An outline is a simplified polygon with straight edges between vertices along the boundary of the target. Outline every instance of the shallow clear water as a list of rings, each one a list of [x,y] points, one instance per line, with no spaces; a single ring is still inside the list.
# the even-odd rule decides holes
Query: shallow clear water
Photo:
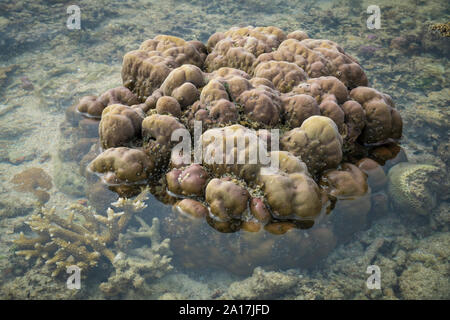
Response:
[[[200,299],[232,298],[250,299],[448,299],[450,295],[449,272],[449,125],[449,37],[431,28],[435,24],[449,24],[450,8],[447,1],[378,1],[380,28],[369,28],[372,23],[368,1],[323,1],[305,3],[301,1],[177,1],[77,1],[80,12],[80,29],[67,27],[74,23],[65,1],[35,1],[31,3],[4,0],[0,5],[0,173],[0,298],[5,299],[91,298]],[[98,122],[67,111],[85,95],[100,95],[107,90],[121,85],[122,58],[127,52],[137,49],[144,40],[163,34],[206,43],[213,33],[248,26],[275,26],[287,33],[302,29],[313,39],[328,39],[337,43],[361,64],[372,88],[391,96],[403,120],[403,134],[397,145],[386,149],[366,148],[373,159],[388,160],[383,169],[386,175],[394,164],[401,162],[429,165],[404,171],[402,178],[377,187],[375,181],[369,181],[370,192],[354,199],[339,200],[331,214],[322,213],[312,228],[301,222],[288,232],[280,235],[279,226],[271,231],[220,233],[204,220],[182,215],[172,207],[176,200],[165,194],[165,185],[156,181],[144,202],[148,206],[139,211],[106,247],[115,255],[121,252],[113,264],[103,251],[96,265],[83,265],[80,291],[66,288],[66,265],[76,264],[81,251],[72,251],[67,243],[58,245],[67,248],[57,253],[52,246],[42,248],[32,243],[21,246],[14,242],[22,231],[26,237],[36,238],[29,226],[48,226],[48,221],[39,220],[36,214],[55,208],[53,223],[59,218],[69,219],[64,228],[69,230],[84,220],[78,216],[91,217],[93,212],[105,216],[108,206],[119,212],[133,209],[113,202],[120,196],[86,173],[85,166],[98,154]],[[369,266],[380,267],[381,289],[374,289],[367,283]],[[44,263],[61,254],[61,273],[51,276],[58,264]],[[69,207],[73,203],[79,207],[72,224]],[[65,234],[59,237],[78,245],[76,237]],[[367,211],[367,220],[359,221],[360,211]],[[121,189],[118,194],[130,196],[130,191]],[[159,218],[160,231],[156,230],[155,217]],[[161,261],[157,254],[173,259]],[[85,227],[93,234],[99,231]],[[83,211],[90,204],[91,212]],[[123,276],[128,269],[132,275]]]

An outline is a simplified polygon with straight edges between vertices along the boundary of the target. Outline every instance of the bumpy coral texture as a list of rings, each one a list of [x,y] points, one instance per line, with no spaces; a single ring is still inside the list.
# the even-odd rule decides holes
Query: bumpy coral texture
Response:
[[[99,133],[101,144],[104,149],[115,147],[125,146],[130,143],[134,139],[140,137],[141,129],[141,124],[145,115],[141,109],[137,108],[131,108],[127,106],[118,104],[107,106],[103,111],[101,120],[99,126]]]
[[[123,60],[122,73],[123,87],[113,89],[98,97],[82,97],[76,109],[86,117],[102,117],[99,128],[102,153],[93,157],[88,172],[95,172],[106,184],[118,186],[115,191],[133,194],[136,185],[149,184],[157,198],[175,205],[173,215],[167,219],[169,233],[180,235],[180,240],[174,239],[174,246],[190,252],[183,255],[185,265],[193,265],[204,258],[221,266],[236,258],[230,268],[236,270],[246,270],[257,263],[279,260],[280,252],[296,251],[291,262],[310,266],[334,248],[340,232],[348,234],[365,226],[371,202],[371,188],[382,193],[387,179],[381,167],[377,166],[381,149],[395,144],[402,134],[402,120],[390,97],[370,87],[363,69],[355,59],[334,42],[326,39],[310,39],[304,31],[297,30],[288,34],[276,27],[253,27],[249,26],[212,34],[205,46],[198,41],[187,41],[173,36],[161,35],[142,43],[139,49],[126,54]],[[206,241],[195,238],[196,234],[208,234],[202,225],[227,233],[244,230],[247,252],[241,256],[230,243],[231,257],[214,250],[214,243],[224,243],[223,239],[212,233],[209,248],[195,246]],[[282,241],[260,234],[284,235]],[[310,236],[304,235],[299,229],[312,228]],[[178,142],[188,142],[180,149]],[[188,240],[193,246],[186,247]],[[363,158],[368,159],[356,165]]]
[[[165,79],[174,68],[187,64],[192,64],[202,68],[203,65],[205,48],[197,43],[189,42],[173,36],[160,35],[151,40],[144,41],[138,50],[132,51],[126,54],[123,61],[122,77],[124,85],[138,95],[139,99],[145,99],[152,94],[155,89],[159,88]]]
[[[121,104],[130,106],[138,103],[138,99],[136,95],[131,92],[131,91],[124,87],[119,87],[108,90],[99,97],[93,96],[86,96],[82,98],[76,107],[77,111],[89,117],[96,118],[101,118],[102,112],[107,106],[114,104]]]
[[[301,126],[286,133],[281,140],[281,144],[284,149],[291,152],[295,155],[300,157],[307,164],[309,168],[315,172],[321,170],[335,167],[342,161],[342,138],[335,124],[330,118],[321,116],[313,116],[304,121]]]
[[[389,182],[389,192],[393,195],[392,200],[393,204],[404,213],[409,214],[427,215],[436,205],[435,196],[432,185],[431,184],[433,175],[439,174],[439,168],[433,165],[404,163],[399,163],[390,169],[388,174]]]
[[[126,183],[133,183],[145,180],[150,177],[152,171],[154,166],[149,157],[142,150],[123,147],[119,147],[117,148],[111,148],[102,153],[91,162],[89,169],[96,173],[101,174],[104,182],[111,185],[116,185]]]
[[[362,134],[362,140],[367,143],[374,143],[391,138],[397,139],[401,137],[402,131],[402,120],[398,111],[394,109],[394,104],[390,96],[379,92],[373,88],[363,87],[354,88],[350,93],[350,97],[361,104],[366,114],[366,125]]]

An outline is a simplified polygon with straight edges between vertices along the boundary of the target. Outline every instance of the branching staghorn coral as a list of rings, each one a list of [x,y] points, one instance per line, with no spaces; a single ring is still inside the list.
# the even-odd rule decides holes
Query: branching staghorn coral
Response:
[[[170,239],[165,239],[161,241],[160,228],[160,223],[158,218],[153,218],[151,227],[141,218],[136,216],[136,220],[142,225],[137,232],[131,231],[120,235],[119,242],[124,240],[128,237],[135,238],[147,238],[151,242],[150,246],[144,246],[130,251],[127,257],[122,252],[117,255],[114,264],[115,270],[108,280],[100,285],[100,290],[107,296],[115,296],[125,293],[132,294],[136,292],[142,292],[151,291],[146,282],[147,279],[160,278],[168,272],[172,270],[171,260]]]
[[[64,218],[59,215],[55,208],[42,208],[41,213],[32,215],[30,220],[26,222],[39,237],[33,238],[27,238],[21,233],[19,239],[14,241],[17,255],[24,256],[27,260],[36,257],[38,265],[44,261],[48,265],[56,265],[52,275],[56,276],[70,265],[76,265],[83,270],[96,266],[101,257],[106,257],[112,264],[115,260],[114,243],[118,238],[120,233],[124,231],[133,215],[146,207],[145,202],[148,189],[144,189],[135,199],[120,198],[111,205],[124,210],[119,213],[108,207],[106,216],[97,214],[92,207],[85,207],[79,204],[74,204],[68,207],[69,213],[68,217]]]

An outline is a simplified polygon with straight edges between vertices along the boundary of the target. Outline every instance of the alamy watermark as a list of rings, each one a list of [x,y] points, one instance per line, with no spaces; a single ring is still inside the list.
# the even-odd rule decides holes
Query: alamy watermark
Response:
[[[367,13],[371,15],[367,18],[366,24],[368,29],[372,30],[373,29],[380,29],[381,27],[381,11],[379,6],[375,5],[369,5],[367,8]]]
[[[279,154],[276,152],[269,152],[269,144],[271,151],[279,151],[279,129],[271,129],[265,137],[259,136],[257,131],[247,129],[237,134],[235,130],[229,127],[225,127],[220,130],[208,130],[202,135],[202,121],[194,121],[194,156],[193,163],[200,164],[227,164],[231,165],[238,164],[257,164],[270,167],[274,169],[279,169]],[[175,142],[180,141],[172,150],[173,153],[179,155],[184,164],[188,164],[192,163],[191,149],[192,141],[190,132],[186,129],[180,128],[171,133],[171,141]],[[205,140],[207,145],[202,145]]]
[[[81,29],[81,11],[79,6],[75,5],[70,5],[67,9],[67,14],[71,15],[67,19],[66,25],[69,30],[77,30]]]
[[[81,287],[81,268],[80,268],[76,265],[71,265],[67,267],[66,272],[66,273],[70,274],[66,282],[67,286],[68,289],[73,290],[79,290]]]

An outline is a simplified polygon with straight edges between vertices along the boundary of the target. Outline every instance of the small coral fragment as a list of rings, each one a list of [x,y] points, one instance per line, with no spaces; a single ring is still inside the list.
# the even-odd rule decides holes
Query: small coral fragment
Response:
[[[436,203],[434,189],[432,184],[439,173],[439,168],[435,166],[426,164],[418,164],[402,162],[396,165],[390,169],[388,174],[389,182],[388,187],[392,202],[395,206],[403,212],[409,214],[428,215],[431,210],[435,207]]]

